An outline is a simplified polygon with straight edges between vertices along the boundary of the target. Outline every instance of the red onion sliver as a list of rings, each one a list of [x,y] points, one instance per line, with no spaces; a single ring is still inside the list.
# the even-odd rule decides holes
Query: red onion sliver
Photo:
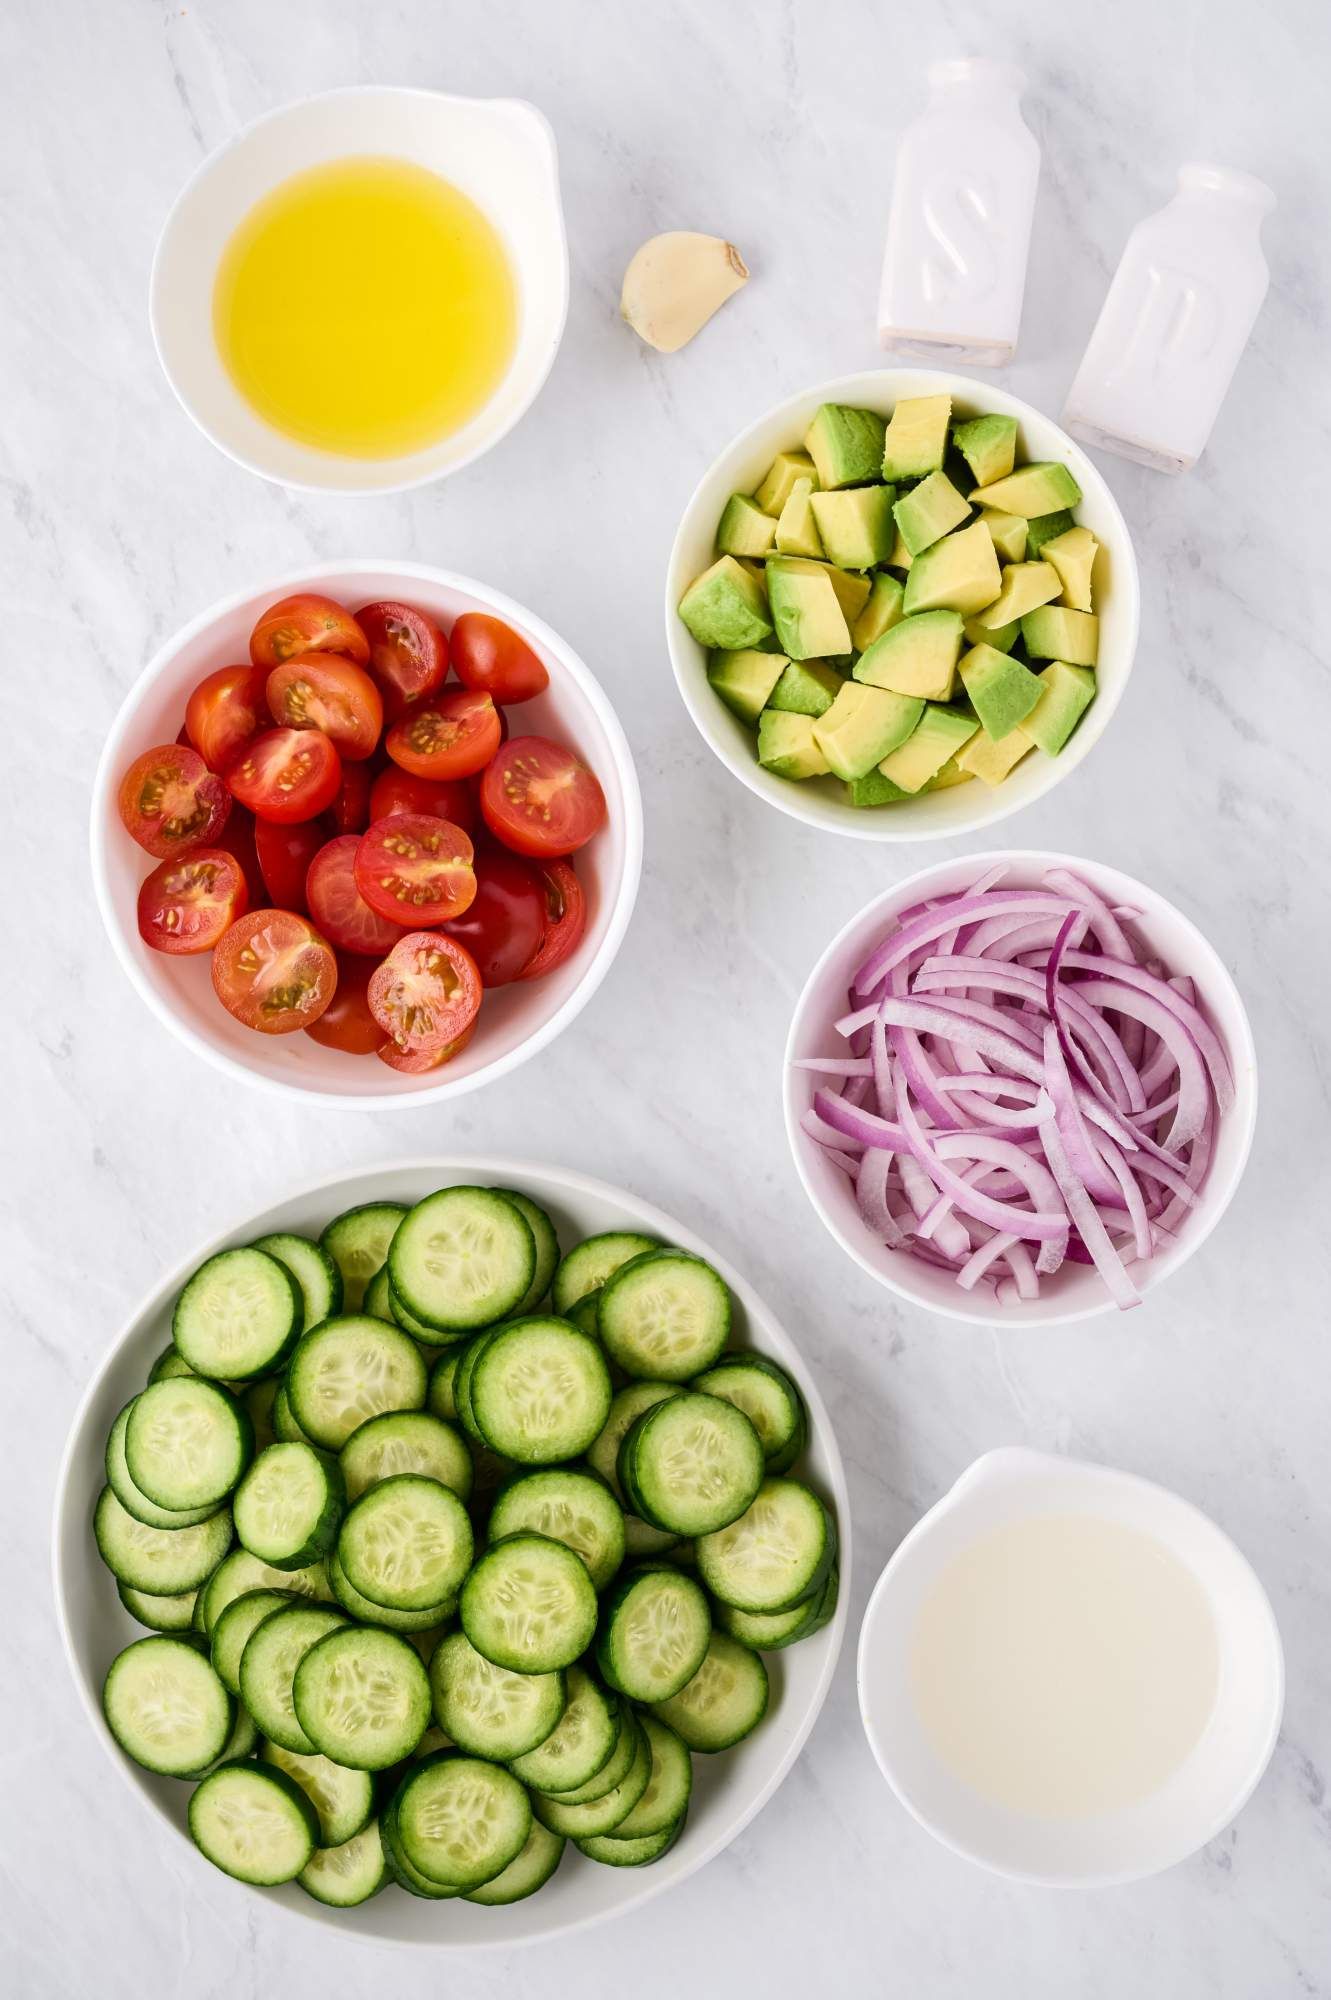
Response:
[[[1231,1108],[1234,1101],[1234,1081],[1228,1060],[1218,1037],[1198,1008],[1169,982],[1151,975],[1135,965],[1127,965],[1092,954],[1069,950],[1064,953],[1063,963],[1075,969],[1099,974],[1112,980],[1118,980],[1154,997],[1163,1008],[1185,1026],[1200,1052],[1210,1075],[1219,1108],[1222,1112]],[[1110,1002],[1117,1012],[1128,1011],[1114,1002]]]
[[[892,1214],[887,1201],[887,1183],[893,1157],[889,1151],[869,1147],[862,1156],[856,1181],[856,1196],[860,1211],[871,1230],[893,1249],[906,1248],[906,1238]]]
[[[1092,1200],[1073,1170],[1063,1146],[1051,1100],[1046,1094],[1041,1101],[1041,1109],[1045,1109],[1043,1144],[1050,1169],[1064,1197],[1069,1215],[1079,1234],[1082,1242],[1116,1302],[1123,1309],[1140,1304],[1140,1296],[1111,1241]]]

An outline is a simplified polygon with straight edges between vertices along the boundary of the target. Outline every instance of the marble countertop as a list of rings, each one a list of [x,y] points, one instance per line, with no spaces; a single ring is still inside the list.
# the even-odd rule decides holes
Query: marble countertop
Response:
[[[497,1],[291,0],[11,0],[0,19],[0,128],[4,131],[0,426],[7,739],[3,1296],[10,1428],[0,1462],[0,1674],[9,1716],[0,1745],[0,1986],[20,2000],[357,1994],[539,2000],[567,1993],[809,1992],[1251,2000],[1331,1994],[1331,1539],[1326,982],[1331,965],[1327,856],[1326,465],[1331,452],[1328,25],[1320,0],[1204,0],[888,8],[870,0]],[[47,1519],[60,1446],[87,1373],[141,1293],[190,1242],[320,1170],[430,1150],[495,1149],[578,1167],[639,1191],[710,1235],[781,1308],[829,1398],[851,1480],[858,1551],[851,1625],[899,1536],[982,1449],[1020,1440],[1133,1468],[1190,1495],[1236,1537],[1269,1588],[1289,1652],[1286,1729],[1267,1777],[1239,1821],[1193,1860],[1144,1885],[1096,1895],[1011,1888],[950,1857],[907,1817],[878,1778],[857,1722],[851,1645],[806,1753],[769,1808],[713,1867],[625,1922],[524,1954],[441,1962],[344,1945],[204,1876],[108,1772],[76,1704],[49,1604]],[[809,832],[752,798],[705,750],[676,695],[662,641],[659,589],[672,529],[698,473],[735,429],[803,383],[875,363],[874,308],[895,141],[930,57],[1002,49],[1025,66],[1044,160],[1019,361],[997,379],[1056,414],[1130,223],[1165,200],[1179,159],[1209,155],[1262,174],[1281,196],[1265,232],[1273,289],[1204,462],[1182,480],[1102,461],[1137,540],[1145,599],[1138,667],[1116,721],[1077,779],[1003,829],[1005,840],[1095,855],[1148,878],[1196,919],[1231,966],[1253,1014],[1263,1106],[1251,1168],[1222,1229],[1190,1266],[1132,1318],[1040,1333],[975,1333],[905,1308],[849,1264],[809,1212],[785,1149],[779,1058],[794,997],[824,941],[881,886],[944,851],[878,849]],[[382,1118],[319,1114],[231,1087],[157,1030],[114,962],[91,906],[84,802],[104,730],[147,655],[196,610],[243,583],[341,554],[412,556],[488,577],[554,623],[597,670],[629,730],[646,796],[647,863],[636,917],[618,964],[579,1021],[538,1061],[452,1110]],[[280,492],[227,463],[187,424],[154,364],[145,306],[154,235],[179,185],[209,149],[290,96],[362,79],[531,96],[557,129],[572,255],[572,318],[550,385],[518,431],[466,475],[400,499],[328,501]],[[620,272],[640,239],[671,225],[721,230],[739,242],[754,279],[693,346],[671,359],[644,351],[615,316]]]

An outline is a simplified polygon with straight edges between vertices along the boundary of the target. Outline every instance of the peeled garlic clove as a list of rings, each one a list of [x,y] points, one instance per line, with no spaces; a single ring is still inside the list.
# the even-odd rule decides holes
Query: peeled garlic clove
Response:
[[[632,259],[625,274],[621,296],[621,315],[646,342],[661,352],[674,352],[693,338],[724,302],[743,286],[750,274],[735,246],[720,238],[696,232],[672,230],[644,242]]]

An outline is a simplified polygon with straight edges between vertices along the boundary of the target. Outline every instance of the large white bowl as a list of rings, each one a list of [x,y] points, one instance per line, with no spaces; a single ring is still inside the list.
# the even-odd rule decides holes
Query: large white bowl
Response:
[[[230,1076],[324,1105],[361,1110],[398,1109],[454,1097],[514,1068],[549,1042],[585,1006],[615,957],[632,913],[642,867],[642,806],[630,749],[610,702],[591,671],[555,632],[518,603],[472,579],[420,564],[364,560],[294,572],[232,595],[200,614],[161,647],[126,699],[106,741],[94,786],[91,816],[92,865],[97,900],[112,944],[133,985],[162,1022],[197,1053]],[[492,612],[522,631],[551,674],[547,691],[512,712],[513,731],[551,736],[578,751],[598,776],[607,797],[608,823],[574,859],[589,904],[586,933],[570,959],[547,976],[487,992],[470,1044],[442,1070],[417,1076],[399,1074],[377,1060],[322,1047],[302,1032],[268,1037],[245,1028],[223,1009],[212,989],[209,955],[174,957],[151,950],[138,935],[135,897],[152,861],[125,832],[115,803],[120,776],[136,754],[177,737],[189,691],[206,672],[248,657],[248,636],[260,612],[277,599],[297,591],[321,592],[351,607],[386,597],[417,605],[448,627],[465,610]]]
[[[540,111],[521,99],[483,100],[414,88],[358,86],[325,93],[273,110],[205,159],[181,192],[162,227],[150,280],[149,317],[161,366],[184,409],[208,438],[238,464],[288,487],[346,493],[402,491],[456,471],[489,450],[518,422],[544,385],[560,343],[568,308],[568,260],[553,132]],[[518,290],[519,322],[515,351],[507,373],[486,404],[460,429],[417,452],[380,459],[352,457],[312,448],[274,429],[243,398],[224,366],[213,330],[213,287],[222,254],[235,229],[258,201],[295,173],[355,154],[403,158],[442,176],[470,197],[494,226],[507,250]]]
[[[869,840],[898,843],[933,840],[987,828],[1048,793],[1080,765],[1108,726],[1125,689],[1137,645],[1140,599],[1136,560],[1126,523],[1104,478],[1086,454],[1059,426],[1028,404],[989,383],[954,374],[908,369],[880,369],[826,381],[782,402],[732,440],[695,488],[679,527],[668,569],[665,609],[668,648],[680,692],[698,730],[715,754],[749,789],[790,816],[816,827]],[[717,523],[729,495],[754,491],[778,451],[799,447],[818,405],[831,401],[875,409],[887,415],[901,398],[948,394],[960,415],[1006,414],[1019,419],[1019,455],[1025,459],[1067,463],[1083,493],[1076,515],[1103,546],[1096,568],[1097,609],[1100,619],[1097,695],[1066,748],[1056,758],[1033,752],[995,789],[979,780],[880,808],[858,808],[848,803],[843,785],[831,777],[796,782],[773,774],[757,763],[755,733],[722,702],[707,680],[707,654],[681,622],[676,608],[689,583],[714,560]]]
[[[1000,850],[951,860],[915,873],[872,901],[833,939],[811,972],[795,1009],[785,1054],[784,1099],[787,1134],[798,1173],[814,1208],[832,1235],[863,1269],[898,1295],[937,1315],[976,1325],[1050,1325],[1087,1319],[1116,1308],[1094,1268],[1067,1260],[1055,1276],[1042,1280],[1039,1298],[1002,1305],[961,1290],[950,1274],[888,1247],[873,1235],[859,1214],[851,1181],[799,1127],[821,1079],[817,1073],[793,1068],[795,1059],[845,1052],[832,1024],[845,1011],[852,975],[905,907],[967,887],[995,864],[1007,863],[1009,886],[1034,886],[1045,871],[1057,867],[1078,875],[1107,901],[1143,913],[1134,927],[1170,971],[1194,979],[1199,1000],[1228,1050],[1235,1077],[1236,1102],[1219,1121],[1211,1162],[1196,1206],[1176,1228],[1174,1245],[1132,1271],[1140,1292],[1150,1294],[1192,1256],[1216,1227],[1238,1187],[1251,1147],[1257,1108],[1256,1050],[1244,1005],[1228,969],[1194,924],[1153,889],[1114,868],[1071,855],[1034,851]]]
[[[189,1272],[214,1251],[281,1229],[314,1234],[338,1212],[359,1203],[381,1200],[415,1201],[441,1185],[477,1182],[519,1187],[548,1209],[566,1246],[594,1232],[623,1229],[652,1233],[709,1259],[730,1286],[736,1304],[734,1341],[775,1358],[795,1379],[808,1407],[810,1436],[804,1465],[838,1515],[842,1588],[836,1614],[826,1629],[785,1653],[767,1655],[773,1697],[763,1726],[729,1754],[694,1758],[694,1794],[684,1834],[666,1856],[647,1869],[621,1870],[585,1861],[571,1845],[553,1882],[528,1901],[492,1910],[452,1901],[444,1908],[390,1889],[358,1909],[332,1913],[293,1886],[260,1893],[234,1883],[235,1898],[262,1893],[268,1903],[346,1935],[449,1950],[486,1945],[512,1946],[576,1930],[628,1911],[692,1874],[720,1853],[769,1800],[801,1752],[828,1691],[843,1637],[850,1594],[851,1525],[846,1482],[830,1419],[809,1369],[791,1339],[742,1276],[689,1230],[646,1202],[577,1173],[504,1158],[451,1157],[416,1160],[327,1177],[193,1249],[136,1309],[107,1352],[74,1420],[58,1479],[53,1548],[55,1602],[65,1649],[93,1731],[123,1777],[176,1833],[201,1870],[210,1868],[189,1843],[185,1822],[189,1785],[152,1775],[129,1762],[111,1739],[100,1710],[100,1689],[111,1658],[142,1630],[125,1613],[94,1545],[90,1518],[101,1485],[104,1440],[118,1409],[141,1387],[156,1352],[169,1343],[171,1303]]]

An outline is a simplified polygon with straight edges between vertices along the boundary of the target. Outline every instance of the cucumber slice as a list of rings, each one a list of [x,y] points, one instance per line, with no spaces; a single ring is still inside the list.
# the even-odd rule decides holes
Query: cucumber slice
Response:
[[[550,1879],[558,1866],[566,1846],[565,1839],[551,1833],[533,1817],[526,1844],[513,1861],[490,1880],[465,1895],[464,1900],[486,1906],[503,1906],[519,1901],[535,1893]]]
[[[390,1278],[387,1282],[387,1301],[391,1318],[414,1338],[424,1349],[428,1349],[427,1360],[432,1363],[439,1355],[465,1338],[465,1333],[431,1327],[414,1315],[393,1291]]]
[[[638,1419],[626,1434],[619,1452],[619,1477],[628,1504],[649,1523],[681,1536],[707,1534],[735,1520],[753,1502],[763,1481],[764,1465],[761,1443],[749,1419],[733,1405],[701,1393],[688,1392],[658,1404]]]
[[[550,1788],[546,1795],[568,1805],[581,1804],[604,1798],[621,1784],[632,1766],[637,1753],[637,1737],[632,1709],[615,1694],[607,1693],[615,1735],[611,1753],[593,1775],[577,1787]]]
[[[175,1306],[172,1325],[173,1345],[196,1374],[222,1381],[245,1380],[277,1368],[297,1338],[303,1309],[300,1291],[288,1267],[263,1251],[252,1248],[238,1248],[215,1253],[187,1282]]]
[[[724,1350],[730,1334],[732,1312],[729,1292],[719,1275],[702,1259],[674,1249],[646,1253],[625,1264],[609,1279],[601,1294],[598,1321],[600,1337],[611,1358],[632,1378],[685,1381],[712,1365]]]
[[[769,1473],[778,1474],[786,1471],[798,1460],[807,1439],[807,1417],[802,1397],[784,1370],[759,1355],[732,1356],[696,1378],[693,1388],[724,1399],[743,1411],[758,1433]]]
[[[346,1503],[345,1483],[338,1464],[306,1443],[282,1442],[273,1444],[254,1461],[233,1498],[233,1516],[238,1540],[245,1549],[274,1567],[285,1570],[303,1568],[327,1554],[334,1542]]]
[[[390,1610],[419,1611],[439,1604],[459,1590],[475,1555],[471,1523],[459,1496],[434,1479],[400,1473],[370,1488],[348,1511],[338,1536],[337,1559],[343,1576],[355,1591]]]
[[[469,1340],[460,1349],[458,1365],[453,1380],[453,1392],[459,1421],[469,1437],[478,1445],[484,1446],[484,1441],[476,1425],[470,1399],[470,1380],[476,1363],[497,1329],[483,1331]]]
[[[462,1588],[459,1607],[462,1627],[474,1647],[496,1665],[527,1673],[551,1672],[574,1663],[592,1641],[597,1621],[597,1597],[587,1570],[579,1557],[561,1544],[531,1533],[519,1533],[492,1544],[474,1565]]]
[[[301,1338],[288,1365],[285,1388],[291,1415],[308,1440],[328,1450],[339,1450],[359,1425],[384,1412],[419,1409],[424,1405],[427,1378],[425,1365],[412,1339],[399,1329],[370,1316],[357,1314],[330,1319]]]
[[[532,1789],[560,1793],[575,1790],[596,1776],[614,1751],[622,1727],[621,1712],[582,1667],[574,1664],[566,1670],[566,1705],[553,1731],[535,1748],[508,1760],[515,1776]]]
[[[275,1394],[272,1409],[272,1425],[275,1441],[311,1443],[292,1414],[285,1382],[280,1381]]]
[[[274,1404],[282,1385],[279,1376],[268,1376],[243,1389],[242,1400],[253,1424],[256,1454],[276,1440],[273,1419]]]
[[[621,1836],[621,1829],[617,1828],[613,1834],[584,1837],[575,1843],[581,1853],[595,1862],[617,1867],[633,1867],[647,1865],[657,1860],[673,1845],[682,1829],[684,1823],[682,1815],[675,1823],[655,1834],[633,1838]]]
[[[451,1348],[443,1352],[434,1363],[430,1372],[426,1408],[434,1415],[446,1421],[457,1421],[459,1416],[454,1390],[455,1378],[462,1356],[461,1348]]]
[[[675,1569],[664,1566],[633,1571],[618,1584],[604,1607],[597,1647],[597,1664],[605,1680],[633,1701],[654,1702],[678,1692],[696,1673],[706,1653],[712,1626],[707,1601],[697,1582]]]
[[[497,1765],[453,1753],[418,1766],[407,1775],[395,1798],[392,1815],[397,1838],[407,1861],[424,1876],[441,1886],[466,1893],[493,1879],[523,1851],[530,1833],[532,1811],[525,1790],[511,1774]]]
[[[334,1552],[329,1558],[327,1567],[330,1586],[335,1599],[357,1622],[407,1634],[433,1634],[456,1612],[457,1602],[455,1594],[437,1604],[414,1611],[400,1611],[376,1604],[352,1587],[345,1576]]]
[[[465,1501],[470,1497],[473,1480],[472,1459],[464,1439],[454,1427],[427,1412],[390,1412],[361,1425],[342,1448],[340,1462],[348,1499],[354,1502],[374,1484],[394,1475],[409,1473],[438,1480]]]
[[[397,1323],[390,1307],[390,1290],[386,1264],[376,1272],[365,1289],[360,1311],[364,1314],[392,1323]]]
[[[728,1749],[753,1731],[766,1713],[769,1695],[768,1676],[760,1655],[723,1633],[714,1631],[704,1661],[695,1676],[676,1694],[656,1706],[655,1713],[672,1728],[692,1751],[712,1753]]]
[[[621,1565],[624,1554],[624,1518],[620,1506],[603,1479],[571,1467],[538,1471],[517,1477],[500,1491],[489,1518],[488,1533],[492,1540],[528,1530],[564,1544],[582,1558],[598,1592],[606,1587]]]
[[[651,1775],[652,1755],[645,1732],[635,1716],[626,1718],[626,1727],[632,1731],[633,1756],[627,1772],[619,1784],[600,1798],[578,1804],[538,1794],[532,1800],[532,1811],[550,1831],[579,1840],[593,1835],[611,1832],[627,1817],[645,1793]]]
[[[338,1846],[318,1849],[295,1880],[316,1901],[334,1908],[350,1908],[367,1901],[386,1885],[388,1875],[378,1821],[372,1819],[364,1829]]]
[[[515,1204],[492,1190],[463,1186],[441,1190],[416,1205],[404,1219],[387,1257],[392,1288],[411,1314],[431,1328],[448,1331],[478,1328],[511,1314],[528,1293],[536,1270],[536,1251],[532,1230]]]
[[[821,1500],[799,1481],[781,1477],[766,1479],[748,1509],[724,1528],[700,1537],[696,1546],[699,1575],[713,1596],[740,1610],[762,1613],[778,1612],[818,1596],[836,1555],[836,1533],[831,1517]]]
[[[124,1439],[133,1400],[118,1413],[108,1437],[105,1453],[105,1467],[107,1482],[125,1510],[145,1525],[165,1529],[174,1529],[197,1525],[219,1511],[220,1502],[182,1512],[161,1507],[141,1493],[130,1476],[125,1456]]]
[[[295,1674],[294,1695],[297,1717],[314,1746],[337,1763],[358,1770],[383,1771],[413,1753],[432,1719],[429,1678],[419,1655],[405,1638],[386,1630],[346,1627],[322,1640],[302,1658]]]
[[[547,1212],[522,1192],[507,1188],[493,1190],[517,1207],[532,1233],[536,1256],[535,1269],[526,1294],[514,1310],[519,1317],[533,1313],[547,1295],[560,1257],[559,1241],[553,1223]]]
[[[366,1288],[373,1277],[385,1264],[393,1237],[407,1210],[404,1204],[380,1202],[360,1205],[344,1213],[328,1224],[320,1236],[319,1245],[332,1260],[341,1278],[343,1297],[338,1311],[351,1316],[360,1312]]]
[[[267,1616],[298,1601],[292,1593],[272,1588],[260,1588],[246,1592],[225,1605],[215,1620],[209,1635],[209,1654],[214,1669],[231,1695],[240,1696],[240,1664],[246,1644],[258,1626]]]
[[[229,1392],[198,1378],[176,1378],[148,1386],[131,1404],[124,1433],[125,1464],[134,1486],[159,1507],[178,1512],[219,1507],[244,1473],[253,1453],[253,1427],[247,1412]]]
[[[552,1291],[552,1300],[556,1313],[565,1314],[574,1305],[599,1292],[611,1275],[632,1258],[662,1247],[658,1239],[644,1234],[628,1232],[607,1232],[586,1239],[564,1257],[555,1274]]]
[[[599,1338],[599,1291],[586,1296],[567,1309],[565,1316],[583,1332],[593,1339]]]
[[[235,1704],[205,1656],[190,1642],[169,1636],[154,1636],[134,1641],[113,1660],[103,1685],[102,1704],[107,1724],[117,1743],[131,1759],[146,1769],[165,1775],[187,1777],[213,1761],[225,1748],[233,1726]]]
[[[285,1571],[268,1564],[243,1549],[235,1549],[219,1563],[200,1592],[198,1627],[205,1635],[210,1635],[220,1614],[229,1603],[244,1594],[262,1588],[274,1589],[307,1600],[330,1603],[332,1596],[324,1564],[319,1561],[305,1569]]]
[[[615,1393],[605,1425],[585,1454],[593,1469],[608,1482],[618,1498],[624,1500],[618,1477],[619,1449],[625,1435],[637,1419],[656,1404],[682,1392],[676,1384],[662,1382],[634,1381]]]
[[[260,1237],[252,1247],[274,1258],[287,1269],[297,1285],[301,1300],[300,1333],[342,1311],[343,1281],[333,1258],[322,1245],[294,1233],[281,1232]]]
[[[159,1632],[174,1633],[192,1629],[197,1592],[187,1592],[173,1596],[155,1595],[118,1583],[117,1590],[124,1609],[139,1622]]]
[[[612,1398],[610,1378],[600,1347],[568,1322],[554,1317],[534,1317],[511,1322],[488,1337],[465,1377],[458,1404],[465,1417],[468,1408],[481,1440],[499,1453],[522,1464],[553,1464],[581,1454],[593,1443],[606,1422]]]
[[[165,1379],[194,1375],[194,1371],[172,1345],[161,1352],[150,1368],[147,1380],[149,1384]]]
[[[295,1754],[270,1741],[264,1744],[260,1753],[261,1761],[285,1772],[300,1786],[314,1808],[318,1822],[320,1847],[340,1846],[364,1829],[374,1815],[374,1780],[368,1772],[346,1768],[320,1754],[306,1755]]]
[[[137,1520],[125,1510],[109,1485],[102,1492],[94,1513],[94,1534],[101,1558],[118,1582],[153,1595],[173,1595],[197,1590],[219,1564],[232,1541],[231,1511],[224,1507],[196,1526],[160,1530]]]
[[[496,1761],[510,1762],[544,1742],[558,1724],[567,1701],[563,1672],[525,1674],[496,1666],[475,1650],[461,1631],[442,1639],[430,1662],[429,1674],[436,1720],[461,1750]]]
[[[258,1748],[260,1737],[256,1726],[241,1702],[237,1701],[233,1703],[234,1714],[231,1732],[220,1754],[206,1765],[188,1775],[197,1782],[225,1763],[247,1758]]]
[[[811,1636],[829,1623],[836,1609],[839,1587],[839,1573],[834,1564],[820,1592],[814,1597],[786,1609],[768,1613],[744,1611],[718,1601],[713,1606],[714,1625],[735,1639],[757,1651],[780,1650]]]
[[[287,1774],[259,1763],[227,1764],[206,1777],[191,1797],[188,1813],[190,1835],[202,1853],[228,1876],[254,1885],[271,1886],[296,1878],[312,1859],[317,1841],[317,1818],[307,1797]]]
[[[614,1839],[627,1841],[673,1833],[681,1824],[689,1804],[692,1785],[692,1764],[690,1752],[678,1735],[654,1715],[641,1715],[639,1722],[647,1737],[652,1759],[650,1780],[637,1804],[614,1831]]]
[[[323,1606],[299,1604],[271,1612],[253,1631],[242,1652],[239,1671],[241,1697],[263,1735],[286,1749],[310,1756],[320,1747],[309,1737],[297,1717],[292,1693],[295,1674],[306,1653],[323,1638],[347,1624],[341,1611]]]
[[[380,1820],[382,1843],[386,1865],[391,1879],[409,1893],[419,1897],[434,1900],[455,1898],[462,1893],[458,1889],[435,1883],[413,1866],[403,1851],[397,1829],[394,1805],[392,1801]]]

